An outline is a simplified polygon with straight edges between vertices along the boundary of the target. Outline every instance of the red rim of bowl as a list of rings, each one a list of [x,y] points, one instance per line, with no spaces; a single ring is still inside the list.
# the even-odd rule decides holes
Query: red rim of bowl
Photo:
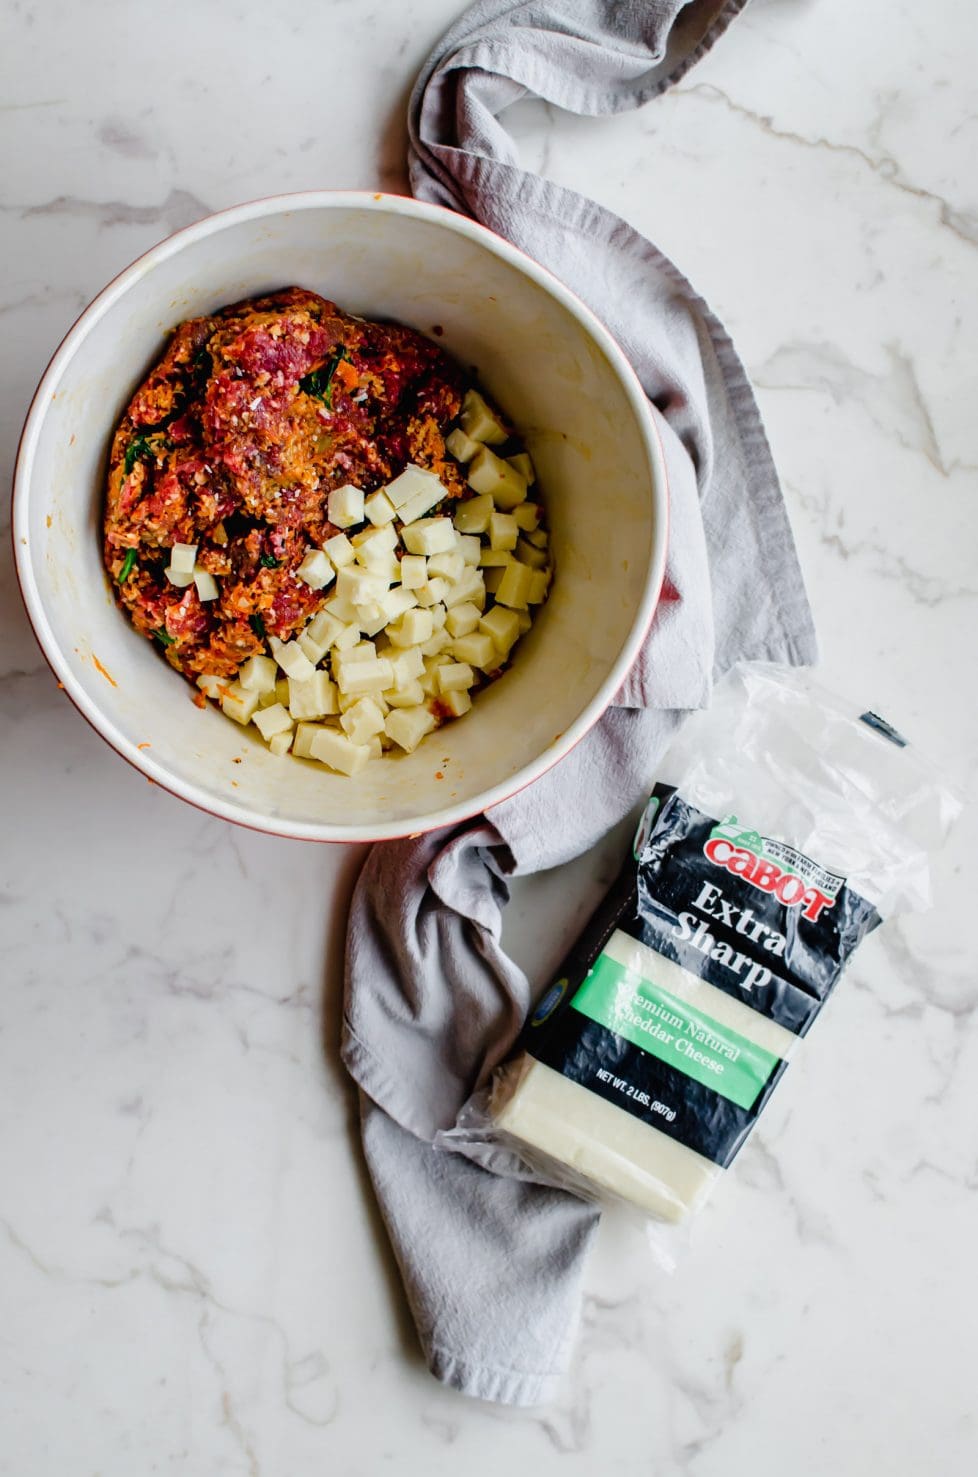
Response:
[[[586,736],[613,702],[648,634],[663,585],[669,526],[669,484],[660,434],[638,375],[611,334],[581,299],[544,266],[482,224],[441,206],[383,192],[323,190],[260,197],[210,214],[160,240],[110,280],[74,321],[51,356],[31,401],[19,441],[14,469],[11,528],[15,571],[26,612],[44,659],[74,707],[108,746],[153,784],[202,812],[253,831],[284,839],[351,845],[418,836],[439,828],[458,825],[517,795],[549,771]],[[248,808],[201,795],[198,786],[186,785],[124,738],[78,683],[47,622],[42,599],[27,558],[30,464],[52,384],[91,324],[127,289],[129,279],[143,274],[149,259],[168,257],[194,237],[211,234],[219,224],[298,210],[349,205],[374,207],[434,220],[458,233],[483,240],[494,254],[506,259],[567,307],[600,347],[622,383],[635,414],[653,470],[653,491],[662,490],[653,514],[662,534],[655,538],[645,590],[638,614],[608,678],[584,711],[540,758],[477,797],[423,817],[360,828],[360,834],[322,834],[344,830],[341,824],[320,822],[267,822]]]

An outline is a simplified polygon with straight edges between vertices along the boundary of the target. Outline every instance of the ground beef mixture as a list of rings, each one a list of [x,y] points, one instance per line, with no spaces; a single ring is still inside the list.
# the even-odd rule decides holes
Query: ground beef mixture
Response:
[[[203,673],[232,677],[246,658],[266,651],[266,634],[289,640],[323,603],[328,591],[315,591],[295,574],[305,554],[338,531],[325,517],[329,491],[350,482],[368,493],[392,480],[410,462],[435,472],[453,499],[466,493],[464,472],[446,451],[444,437],[458,415],[468,380],[459,365],[423,335],[402,325],[362,321],[310,291],[292,287],[182,323],[173,333],[165,354],[136,392],[112,441],[104,525],[104,559],[119,601],[139,631],[159,643],[171,665],[191,679]],[[175,543],[198,544],[197,564],[218,579],[219,599],[201,602],[194,584],[178,589],[163,574]]]

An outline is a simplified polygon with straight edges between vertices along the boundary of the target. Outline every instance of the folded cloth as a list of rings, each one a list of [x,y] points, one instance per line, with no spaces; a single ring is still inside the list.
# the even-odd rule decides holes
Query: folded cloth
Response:
[[[573,1347],[585,1255],[598,1218],[594,1208],[563,1192],[490,1173],[465,1158],[431,1148],[431,1141],[512,1045],[532,1002],[534,987],[500,945],[509,877],[549,868],[584,852],[643,797],[684,711],[708,704],[713,679],[740,658],[802,663],[815,659],[811,618],[771,455],[745,373],[722,326],[676,268],[625,222],[589,200],[522,171],[500,118],[511,102],[533,95],[579,113],[607,113],[641,105],[683,75],[746,3],[598,0],[480,1],[450,30],[424,68],[410,101],[411,179],[415,194],[477,217],[554,271],[591,306],[622,344],[648,393],[663,441],[670,487],[670,542],[664,591],[645,648],[612,708],[571,754],[530,788],[460,828],[373,848],[357,885],[349,920],[343,1058],[360,1089],[364,1151],[429,1366],[438,1379],[467,1394],[517,1405],[550,1400]]]

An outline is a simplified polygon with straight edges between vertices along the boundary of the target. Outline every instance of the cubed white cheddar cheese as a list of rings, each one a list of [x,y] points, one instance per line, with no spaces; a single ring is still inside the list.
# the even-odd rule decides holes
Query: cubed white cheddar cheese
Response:
[[[479,450],[480,442],[470,438],[460,427],[452,431],[446,439],[446,448],[455,459],[462,463],[467,463]]]
[[[308,720],[335,714],[337,710],[336,695],[336,688],[324,671],[317,671],[312,678],[306,681],[299,681],[290,678],[288,682],[288,709],[293,718],[299,720]]]
[[[374,637],[387,626],[388,618],[383,605],[379,602],[373,602],[366,605],[355,607],[356,613],[356,620],[360,630],[366,637]]]
[[[425,657],[436,656],[447,649],[452,644],[452,639],[446,630],[434,631],[432,636],[419,647]]]
[[[472,708],[472,697],[467,689],[448,691],[441,700],[443,707],[447,709],[453,718],[461,717]]]
[[[490,537],[490,548],[495,551],[501,551],[512,550],[516,548],[519,535],[519,529],[515,519],[511,514],[494,511],[490,519],[489,533]]]
[[[507,653],[518,638],[520,631],[519,617],[515,611],[498,604],[478,620],[479,628],[490,636],[498,650],[503,653]]]
[[[373,655],[372,657],[360,656],[351,656],[340,665],[336,671],[336,680],[341,693],[347,696],[380,693],[393,685],[393,674],[390,661]]]
[[[428,560],[428,573],[429,579],[433,577],[442,577],[454,583],[459,579],[467,566],[460,553],[454,551],[432,555]]]
[[[527,452],[521,452],[506,459],[529,486],[533,485],[536,479],[534,466],[531,458]]]
[[[447,615],[446,607],[441,602],[437,602],[428,608],[431,615],[435,632],[445,626]]]
[[[548,544],[548,535],[545,529],[541,528],[530,529],[525,531],[525,538],[527,542],[540,549],[545,549]]]
[[[424,669],[424,662],[422,654],[417,646],[412,646],[404,649],[391,648],[389,658],[393,673],[393,684],[395,688],[400,688],[415,679],[420,677]]]
[[[361,745],[367,744],[371,737],[384,731],[385,716],[379,705],[370,697],[361,697],[343,713],[340,719],[341,726],[347,735],[354,744]]]
[[[335,568],[339,569],[353,562],[355,558],[355,550],[346,534],[340,533],[329,538],[322,547]]]
[[[397,544],[397,532],[391,525],[378,528],[371,528],[351,540],[357,561],[371,568],[387,568]]]
[[[409,463],[401,473],[384,488],[385,494],[395,510],[399,510],[421,494],[427,495],[437,493],[433,501],[437,501],[446,494],[436,475],[431,471]]]
[[[539,569],[544,568],[548,562],[549,556],[546,548],[538,548],[525,539],[520,538],[516,548],[516,556],[520,562],[527,564],[532,568]]]
[[[335,572],[329,558],[322,549],[315,549],[307,553],[296,570],[297,576],[313,589],[321,589],[327,586],[335,577]]]
[[[328,517],[330,522],[342,529],[356,526],[364,521],[364,495],[362,490],[352,484],[347,484],[331,491],[328,498]]]
[[[419,679],[415,679],[408,682],[401,687],[389,690],[383,695],[390,708],[398,708],[413,707],[423,703],[425,698],[425,692]]]
[[[481,549],[480,539],[474,535],[464,535],[459,533],[456,537],[456,552],[461,555],[465,564],[473,567],[478,566]]]
[[[548,570],[536,570],[532,571],[527,593],[527,604],[541,604],[546,597],[552,571]]]
[[[324,725],[307,722],[299,722],[296,728],[293,741],[293,753],[296,757],[312,758],[311,743],[316,734],[328,731]]]
[[[529,533],[539,525],[539,502],[524,502],[513,510],[513,516],[522,528],[524,533]],[[548,539],[546,534],[543,539]]]
[[[487,568],[482,571],[485,588],[489,593],[495,594],[502,579],[505,569],[505,565],[493,568]]]
[[[296,640],[285,643],[274,637],[270,637],[269,642],[274,656],[279,666],[287,676],[302,680],[306,680],[312,677],[315,671],[315,666],[303,652]]]
[[[451,609],[447,614],[446,624],[449,632],[453,637],[465,636],[477,628],[480,621],[480,613],[478,607],[472,602],[462,602]]]
[[[296,639],[302,652],[314,666],[320,662],[325,654],[326,648],[309,636],[308,630],[301,631]]]
[[[438,668],[438,677],[439,689],[442,694],[453,691],[466,690],[474,684],[475,676],[472,666],[464,662],[449,662]]]
[[[292,730],[275,733],[270,740],[268,746],[271,753],[277,756],[282,756],[286,754],[290,751],[293,740]]]
[[[475,535],[483,533],[488,529],[491,515],[495,507],[492,497],[488,494],[467,498],[455,505],[453,519],[456,530],[462,535]]]
[[[275,690],[278,670],[276,662],[272,658],[261,655],[255,655],[245,661],[240,668],[237,679],[240,685],[247,691],[262,693]]]
[[[202,674],[196,680],[196,684],[206,697],[216,701],[220,699],[223,689],[230,685],[230,679],[212,674]],[[273,687],[274,685],[274,672],[275,664],[272,662],[273,672]]]
[[[385,730],[388,736],[405,751],[409,753],[413,752],[426,734],[432,731],[436,725],[436,720],[426,707],[420,705],[413,708],[394,709],[388,715],[385,721]]]
[[[380,602],[389,589],[389,584],[384,576],[362,568],[357,565],[349,565],[337,571],[336,592],[340,600],[346,601],[355,608],[361,606]]]
[[[519,623],[520,636],[524,634],[531,628],[532,622],[532,618],[528,611],[521,610],[516,612]]]
[[[371,759],[380,758],[383,756],[383,744],[380,735],[375,735],[368,741],[367,748]]]
[[[259,694],[259,709],[264,709],[274,705],[279,702],[279,697],[275,689]],[[285,680],[287,686],[287,678]]]
[[[403,529],[402,536],[405,547],[412,554],[429,556],[454,551],[455,531],[451,520],[445,516],[421,520]]]
[[[400,619],[387,628],[387,635],[394,646],[404,648],[423,644],[431,637],[434,629],[432,617],[428,611],[416,608],[406,612]]]
[[[499,664],[499,655],[491,636],[487,632],[476,631],[466,636],[453,640],[450,649],[457,662],[465,663],[482,668],[492,668]]]
[[[405,554],[400,561],[400,581],[403,588],[410,590],[417,590],[423,587],[427,581],[427,560],[423,555]]]
[[[344,734],[334,729],[324,727],[312,737],[310,744],[310,756],[328,767],[348,776],[352,776],[360,772],[371,757],[370,747],[355,744]]]
[[[338,653],[351,649],[359,642],[361,632],[355,622],[351,622],[342,626],[340,631],[333,641],[332,650]]]
[[[164,570],[165,576],[170,584],[177,588],[186,588],[194,582],[194,574],[192,569],[186,572],[177,571],[168,565]]]
[[[259,730],[266,742],[270,740],[274,735],[286,732],[291,732],[293,725],[293,719],[289,712],[281,704],[277,703],[255,713],[252,721]]]
[[[395,518],[395,509],[383,489],[379,489],[364,500],[364,512],[366,519],[378,528],[390,523]]]
[[[195,565],[193,577],[199,599],[203,602],[208,602],[218,598],[219,590],[215,579],[209,572]]]
[[[220,700],[223,712],[240,724],[245,725],[249,723],[257,710],[259,702],[259,693],[252,691],[248,691],[235,682],[224,686],[221,693]]]
[[[339,620],[329,611],[324,609],[312,617],[305,627],[304,634],[324,651],[329,649],[344,628],[343,623]]]
[[[490,495],[497,508],[509,511],[526,499],[527,486],[524,480],[507,461],[497,456],[487,447],[483,447],[469,465],[467,481],[477,493]]]
[[[465,394],[460,420],[461,428],[467,437],[479,442],[500,444],[508,439],[508,432],[499,418],[477,391],[470,389]]]
[[[404,614],[419,604],[417,595],[412,591],[402,588],[392,589],[380,603],[385,613],[387,623],[396,621]]]
[[[443,596],[443,602],[448,610],[461,603],[475,603],[481,610],[485,602],[485,585],[481,572],[466,566],[462,577],[455,583],[449,586]]]
[[[483,547],[480,552],[480,568],[505,567],[514,560],[515,556],[511,551],[493,549],[489,547]]]
[[[176,575],[188,575],[193,578],[195,568],[198,544],[175,543],[170,550],[169,569]]]
[[[513,608],[526,608],[533,578],[537,572],[524,564],[513,562],[504,570],[502,579],[496,591],[496,599],[498,603]]]
[[[449,582],[439,577],[436,577],[415,591],[419,604],[427,608],[443,602],[450,587]]]

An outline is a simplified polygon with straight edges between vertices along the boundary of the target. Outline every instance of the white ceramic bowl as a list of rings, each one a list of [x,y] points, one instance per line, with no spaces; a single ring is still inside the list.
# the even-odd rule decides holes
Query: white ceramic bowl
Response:
[[[27,419],[15,473],[14,534],[21,589],[40,644],[70,698],[115,749],[160,786],[216,815],[272,833],[307,839],[349,841],[401,836],[460,821],[529,784],[568,751],[602,714],[631,666],[653,614],[663,575],[667,517],[666,485],[658,435],[642,389],[613,339],[578,299],[545,270],[486,229],[448,211],[394,196],[319,192],[259,200],[209,217],[158,244],[104,289],[69,332],[43,377]],[[160,352],[166,331],[182,319],[288,283],[307,287],[364,316],[394,318],[427,333],[440,326],[438,341],[477,374],[515,422],[535,460],[552,527],[557,572],[551,594],[504,676],[478,697],[470,714],[424,741],[415,754],[372,764],[355,780],[337,776],[312,762],[273,757],[258,738],[213,710],[194,707],[185,684],[118,611],[101,563],[99,529],[108,442],[128,399]]]

